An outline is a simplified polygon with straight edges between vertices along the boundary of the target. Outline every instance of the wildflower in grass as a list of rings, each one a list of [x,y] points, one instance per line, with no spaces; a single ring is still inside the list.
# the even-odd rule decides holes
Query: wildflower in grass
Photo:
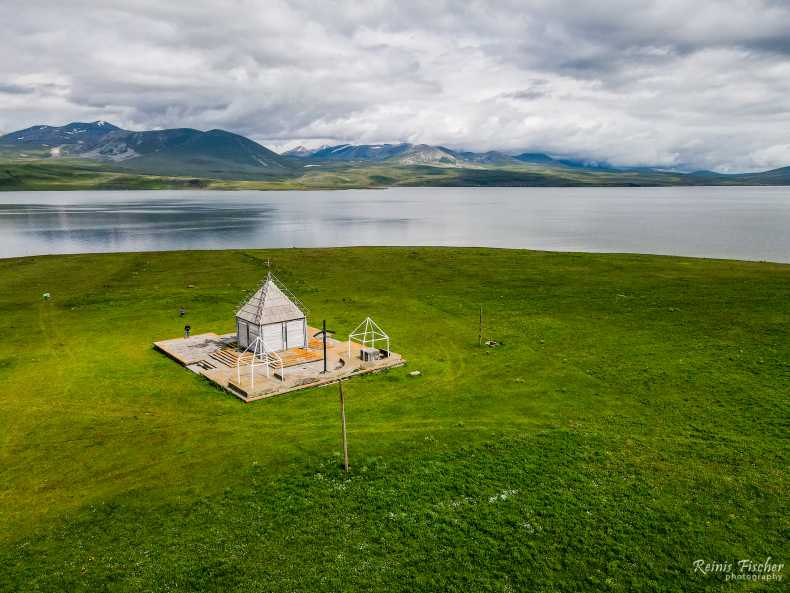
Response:
[[[505,490],[500,493],[489,498],[489,503],[494,503],[501,500],[502,501],[506,500],[518,494],[518,490]]]

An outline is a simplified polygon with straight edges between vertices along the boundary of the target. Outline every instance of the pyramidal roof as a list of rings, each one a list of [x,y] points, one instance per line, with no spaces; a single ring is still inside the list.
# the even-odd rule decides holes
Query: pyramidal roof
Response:
[[[238,318],[257,325],[262,325],[304,318],[305,314],[299,306],[291,300],[277,283],[270,272],[263,284],[255,293],[241,308],[237,313]]]

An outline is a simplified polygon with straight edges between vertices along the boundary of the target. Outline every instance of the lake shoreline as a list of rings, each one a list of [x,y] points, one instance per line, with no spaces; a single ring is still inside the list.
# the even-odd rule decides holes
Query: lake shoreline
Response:
[[[0,256],[0,262],[46,258],[92,256],[106,257],[148,254],[155,256],[170,254],[194,254],[256,251],[265,250],[275,252],[286,250],[294,250],[312,252],[342,250],[425,250],[452,250],[469,251],[478,250],[498,252],[521,252],[535,254],[563,256],[592,256],[616,258],[661,258],[692,262],[716,262],[721,263],[790,266],[790,261],[756,260],[679,255],[655,253],[576,251],[546,250],[525,248],[493,247],[474,245],[357,245],[316,246],[306,247],[297,245],[288,248],[278,247],[269,248],[263,247],[212,249],[182,249],[103,252],[102,251],[84,252],[46,253],[5,257]]]

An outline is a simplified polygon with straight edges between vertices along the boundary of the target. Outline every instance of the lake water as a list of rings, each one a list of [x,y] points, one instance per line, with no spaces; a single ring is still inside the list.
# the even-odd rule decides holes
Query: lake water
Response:
[[[790,262],[790,187],[681,187],[675,188],[401,188],[370,190],[288,192],[150,191],[0,192],[0,255],[4,257],[62,253],[269,247],[373,245],[437,245],[505,247],[563,251],[628,252]]]

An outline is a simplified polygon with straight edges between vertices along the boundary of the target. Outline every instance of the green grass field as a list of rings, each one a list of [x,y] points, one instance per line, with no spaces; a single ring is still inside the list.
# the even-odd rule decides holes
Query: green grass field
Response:
[[[725,582],[722,575],[693,573],[693,561],[773,560],[790,564],[787,462],[790,400],[790,265],[645,256],[564,254],[499,249],[357,249],[185,252],[35,257],[0,261],[0,592],[400,591],[404,592],[553,591],[786,591],[788,567],[782,583]],[[346,383],[351,473],[341,473],[337,387],[312,389],[246,406],[151,349],[152,340],[178,336],[183,326],[177,308],[184,305],[194,332],[232,330],[234,309],[264,275],[269,256],[279,277],[309,306],[313,325],[324,319],[342,336],[368,314],[381,324],[409,365]],[[485,335],[502,343],[497,349],[477,346],[478,305],[485,309]]]

